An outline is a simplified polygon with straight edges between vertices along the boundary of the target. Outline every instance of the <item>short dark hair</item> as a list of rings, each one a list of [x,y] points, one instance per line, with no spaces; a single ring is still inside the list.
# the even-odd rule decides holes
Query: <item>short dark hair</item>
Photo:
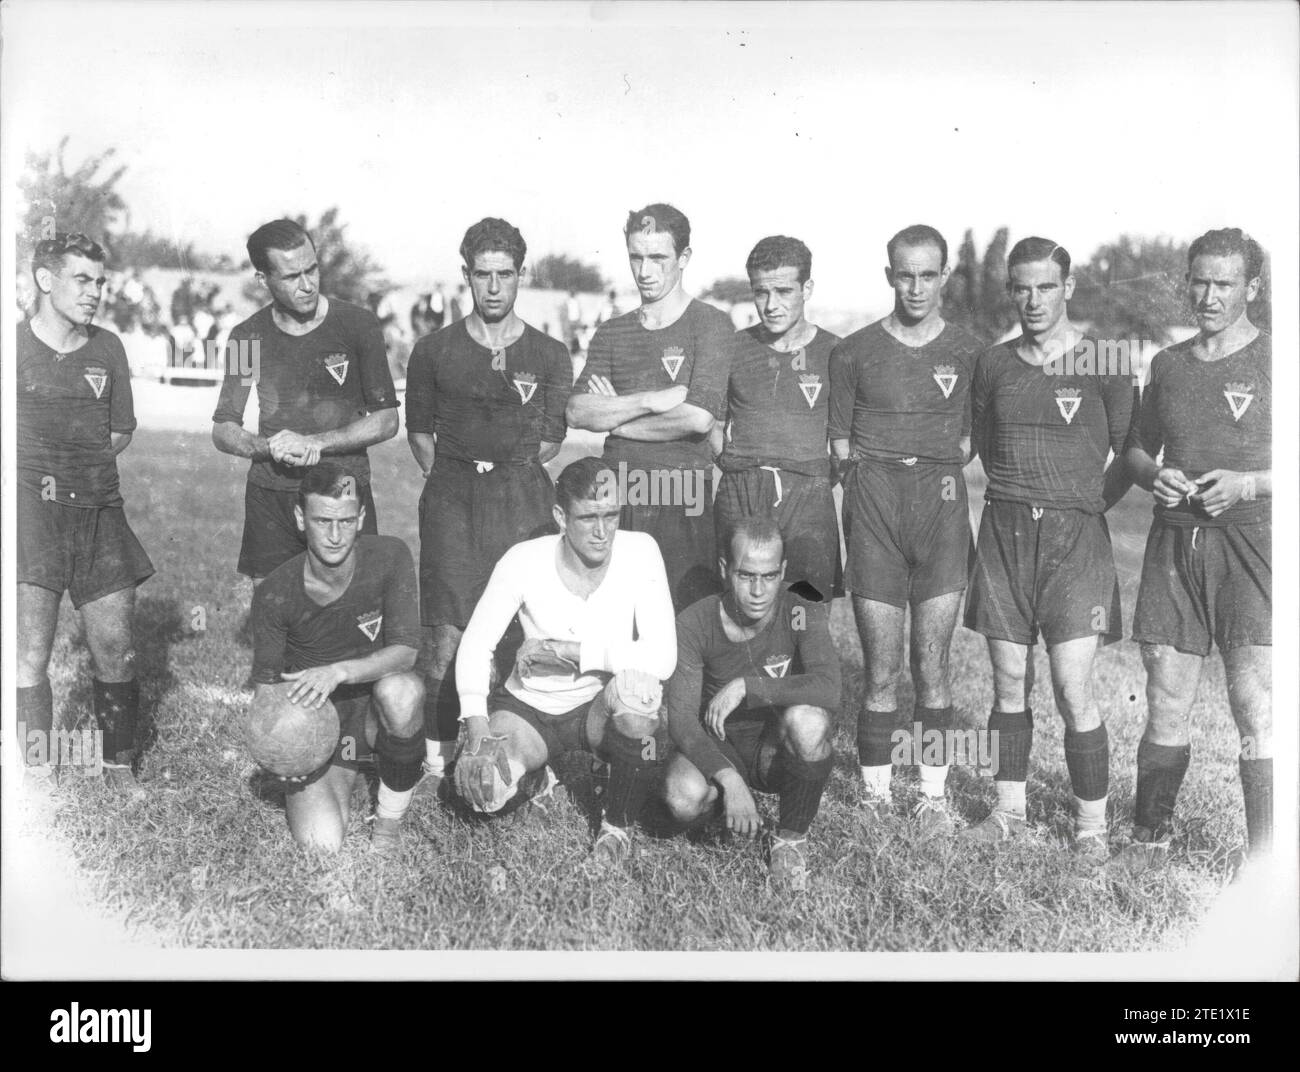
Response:
[[[609,486],[615,479],[613,470],[607,461],[597,456],[586,456],[571,462],[559,475],[555,484],[556,504],[567,513],[575,501],[595,499],[605,487]]]
[[[1062,281],[1069,276],[1071,268],[1071,257],[1066,249],[1051,240],[1036,236],[1032,236],[1020,240],[1012,247],[1007,260],[1008,274],[1011,269],[1020,264],[1051,260],[1055,262],[1060,269]]]
[[[948,256],[948,248],[945,238],[937,229],[925,224],[915,224],[904,228],[887,241],[887,256],[892,269],[896,250],[902,246],[912,246],[935,245],[941,254],[941,268],[947,266]]]
[[[56,232],[55,237],[37,242],[33,250],[31,268],[34,282],[37,269],[44,268],[55,273],[62,269],[68,254],[79,255],[93,261],[103,263],[106,259],[106,253],[102,246],[83,233],[77,232]]]
[[[725,549],[725,559],[729,567],[736,562],[736,543],[737,539],[761,545],[775,543],[781,546],[783,560],[785,552],[783,539],[777,520],[768,514],[742,516],[729,528]]]
[[[1263,271],[1264,255],[1259,243],[1239,228],[1224,228],[1206,232],[1194,240],[1188,250],[1188,269],[1198,256],[1208,255],[1217,256],[1229,256],[1236,255],[1242,258],[1247,281],[1260,277]]]
[[[510,256],[517,272],[523,264],[527,247],[521,232],[507,221],[499,218],[484,218],[471,226],[466,232],[459,249],[460,254],[467,268],[473,268],[474,260],[479,254],[489,252],[501,252]]]
[[[272,249],[285,252],[299,248],[304,243],[310,244],[315,250],[315,244],[307,230],[301,224],[289,219],[279,219],[264,224],[258,228],[249,236],[246,246],[250,262],[257,271],[265,273],[272,269],[267,254]]]
[[[321,462],[307,470],[300,482],[297,495],[297,503],[305,512],[308,495],[318,495],[334,499],[354,497],[362,501],[361,493],[356,477],[335,462]]]
[[[799,239],[783,235],[764,237],[755,245],[746,262],[746,273],[751,276],[757,272],[772,271],[785,267],[797,268],[799,283],[806,283],[810,277],[812,256],[808,247]]]
[[[680,256],[683,251],[690,246],[691,230],[689,220],[681,211],[666,203],[653,203],[629,213],[624,230],[625,239],[638,232],[652,233],[667,232],[671,235],[674,245],[674,254]]]

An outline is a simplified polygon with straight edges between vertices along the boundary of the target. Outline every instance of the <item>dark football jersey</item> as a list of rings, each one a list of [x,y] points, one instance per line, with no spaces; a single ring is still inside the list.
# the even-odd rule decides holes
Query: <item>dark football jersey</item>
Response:
[[[305,336],[288,335],[275,325],[268,305],[230,331],[227,369],[213,421],[241,424],[250,391],[255,381],[260,412],[258,434],[268,438],[285,428],[304,435],[336,430],[358,420],[367,413],[399,405],[388,366],[382,330],[376,317],[366,309],[332,298],[325,319]],[[248,481],[257,486],[280,490],[296,490],[304,470],[269,460],[252,462]],[[339,465],[364,485],[370,482],[368,454],[363,450],[329,455],[328,460]]]
[[[719,463],[724,470],[762,464],[822,461],[828,456],[827,425],[829,406],[829,365],[831,351],[839,337],[819,328],[809,345],[788,353],[779,353],[764,342],[761,324],[737,333],[727,392],[729,436]]]
[[[735,344],[733,324],[724,313],[694,298],[677,322],[655,331],[642,327],[636,310],[608,321],[597,330],[590,343],[587,362],[574,390],[586,392],[592,375],[608,377],[619,395],[688,385],[686,402],[704,409],[720,421],[725,415],[727,382]],[[707,434],[692,434],[668,442],[645,442],[623,438],[612,432],[605,439],[604,454],[609,461],[644,468],[713,468]]]
[[[16,405],[16,456],[18,481],[24,486],[62,504],[86,508],[121,505],[118,470],[111,443],[111,433],[131,433],[136,427],[128,362],[120,339],[113,332],[91,325],[85,345],[62,356],[36,337],[26,320],[17,330]]]
[[[829,431],[830,439],[849,439],[852,456],[891,460],[914,458],[928,463],[962,463],[960,440],[970,432],[969,392],[974,364],[984,344],[954,324],[946,324],[938,336],[922,347],[909,347],[890,334],[879,321],[847,336],[832,350]]]
[[[1057,509],[1077,509],[1099,514],[1104,509],[1103,484],[1109,450],[1121,454],[1130,426],[1136,391],[1129,378],[1116,374],[1066,373],[1074,366],[1070,355],[1039,367],[1019,358],[1016,339],[987,350],[978,358],[971,387],[972,447],[980,453],[988,480],[986,498]],[[1097,352],[1096,340],[1084,338],[1074,353]]]
[[[402,540],[390,536],[359,535],[354,552],[357,558],[354,576],[345,592],[326,606],[315,603],[306,592],[303,575],[307,551],[296,556],[271,572],[255,591],[252,608],[254,643],[253,682],[266,685],[281,681],[281,672],[293,672],[346,660],[364,658],[388,646],[401,645],[419,649],[421,641],[415,571],[410,551]]]
[[[1179,469],[1192,480],[1213,469],[1247,472],[1271,469],[1271,335],[1261,332],[1250,344],[1215,362],[1197,359],[1194,337],[1158,353],[1152,362],[1140,409],[1130,440],[1156,460],[1164,449],[1163,466]],[[1156,503],[1156,515],[1176,524],[1201,525],[1251,524],[1271,520],[1271,505],[1268,499],[1239,502],[1212,520],[1200,505],[1184,502],[1169,510]]]
[[[469,335],[466,321],[459,321],[417,342],[408,365],[406,409],[408,431],[435,434],[437,455],[464,461],[524,462],[537,456],[540,441],[562,443],[565,433],[564,411],[573,380],[572,363],[564,345],[527,325],[519,340],[497,352],[483,346]]]

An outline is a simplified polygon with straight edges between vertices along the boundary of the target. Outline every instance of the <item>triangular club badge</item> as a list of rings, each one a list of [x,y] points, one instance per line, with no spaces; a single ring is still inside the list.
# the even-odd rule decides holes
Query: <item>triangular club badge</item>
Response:
[[[513,383],[521,398],[523,404],[528,404],[536,391],[537,385],[537,381],[534,379],[514,378]]]
[[[665,370],[673,381],[675,382],[681,367],[684,360],[684,353],[678,351],[665,351],[662,357],[662,364]]]
[[[91,387],[94,392],[96,399],[100,399],[107,383],[107,374],[103,373],[96,373],[86,372],[84,377]]]
[[[781,678],[785,676],[789,668],[791,661],[789,655],[781,658],[770,661],[764,664],[763,668],[770,678]]]
[[[823,385],[818,374],[802,374],[800,378],[799,387],[808,404],[810,409],[814,407]]]
[[[1056,398],[1056,403],[1061,414],[1067,424],[1071,423],[1080,405],[1081,401],[1081,396],[1063,396]]]
[[[331,363],[327,362],[326,365],[327,370],[336,382],[342,387],[346,379],[349,365],[349,361],[346,357],[341,360]]]
[[[937,371],[933,374],[933,378],[942,392],[945,399],[951,398],[950,397],[958,378],[956,373],[942,373]]]
[[[358,620],[358,627],[371,642],[375,641],[382,626],[383,615],[380,613],[373,613],[373,614],[361,616]]]
[[[1250,392],[1229,389],[1223,392],[1235,421],[1239,421],[1253,401],[1254,395]]]

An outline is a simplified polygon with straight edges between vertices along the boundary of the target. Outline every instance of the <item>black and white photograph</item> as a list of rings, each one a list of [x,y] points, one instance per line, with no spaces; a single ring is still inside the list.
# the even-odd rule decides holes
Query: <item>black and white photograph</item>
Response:
[[[0,973],[9,980],[794,979],[1294,981],[1300,971],[1297,881],[1297,318],[1300,8],[1284,2],[1195,3],[145,2],[9,0],[0,6],[0,363],[3,547],[3,938]],[[51,1042],[104,1041],[75,1006],[49,1028]]]

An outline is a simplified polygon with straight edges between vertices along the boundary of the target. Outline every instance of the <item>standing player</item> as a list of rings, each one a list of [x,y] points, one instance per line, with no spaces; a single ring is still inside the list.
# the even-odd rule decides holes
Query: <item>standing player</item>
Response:
[[[475,301],[471,315],[418,342],[407,369],[407,430],[411,451],[427,479],[419,502],[421,611],[424,634],[426,772],[441,778],[454,750],[460,712],[453,666],[461,636],[499,558],[515,543],[553,530],[554,486],[543,465],[557,455],[565,434],[564,410],[572,385],[572,365],[564,346],[522,321],[514,310],[527,247],[520,232],[504,220],[486,217],[468,229],[460,248],[464,274]]]
[[[1108,735],[1092,689],[1091,670],[1099,644],[1118,640],[1121,627],[1119,590],[1104,513],[1129,487],[1122,455],[1133,409],[1133,390],[1126,377],[1097,368],[1098,346],[1067,318],[1067,302],[1075,289],[1068,251],[1048,240],[1032,236],[1015,244],[1008,257],[1008,290],[1020,320],[1023,334],[980,355],[971,389],[973,440],[989,477],[966,610],[966,626],[986,635],[994,675],[995,703],[987,729],[997,735],[996,807],[990,815],[963,835],[978,841],[1001,841],[1027,831],[1025,794],[1033,731],[1029,698],[1033,683],[1031,650],[1041,632],[1047,647],[1054,695],[1065,725],[1065,758],[1075,799],[1074,846],[1089,863],[1107,856]]]
[[[725,578],[726,595],[706,597],[680,614],[677,620],[678,656],[668,696],[669,729],[677,752],[669,762],[664,790],[669,809],[680,822],[694,821],[721,800],[729,830],[744,837],[754,836],[762,827],[750,789],[780,794],[778,827],[769,843],[769,865],[772,876],[798,890],[806,887],[807,873],[803,847],[833,766],[831,711],[839,706],[841,683],[839,660],[830,635],[827,607],[784,589],[785,559],[779,526],[772,517],[747,517],[734,524],[720,564]]]
[[[1155,519],[1148,538],[1133,628],[1147,673],[1148,722],[1139,747],[1133,841],[1116,860],[1135,871],[1167,861],[1175,800],[1190,760],[1190,715],[1205,657],[1216,644],[1224,661],[1229,707],[1241,738],[1239,769],[1245,806],[1249,856],[1266,854],[1272,839],[1271,647],[1271,337],[1248,320],[1248,304],[1259,295],[1263,257],[1259,244],[1236,228],[1208,232],[1191,243],[1187,278],[1199,334],[1156,355],[1127,454],[1133,480],[1154,493]]]
[[[58,234],[35,245],[31,270],[38,292],[36,313],[17,328],[17,715],[26,763],[47,773],[56,762],[51,684],[47,675],[63,591],[67,590],[82,618],[93,667],[93,711],[100,732],[104,774],[112,783],[132,783],[139,690],[135,675],[132,628],[136,586],[153,574],[153,565],[125,519],[116,458],[129,444],[136,425],[127,358],[116,334],[92,324],[105,285],[104,250],[84,234]]]
[[[805,303],[812,297],[811,254],[804,242],[784,236],[763,238],[752,250],[746,266],[760,323],[737,334],[728,385],[726,420],[714,427],[713,444],[722,474],[714,507],[717,547],[724,547],[731,527],[743,516],[771,514],[780,526],[787,562],[786,583],[811,585],[810,598],[830,601],[842,583],[838,526],[835,515],[827,440],[830,352],[839,338],[805,319]]]
[[[285,679],[296,683],[289,695],[293,702],[318,709],[328,698],[338,711],[342,737],[330,763],[305,780],[286,784],[286,815],[295,842],[333,850],[340,848],[349,824],[351,794],[359,771],[356,761],[374,750],[380,780],[371,847],[387,854],[399,849],[400,825],[419,777],[424,748],[421,727],[422,684],[413,669],[420,642],[414,565],[405,543],[394,537],[361,534],[366,520],[355,476],[336,463],[322,463],[306,471],[299,484],[295,517],[308,548],[273,571],[256,590],[252,608],[255,694]]]
[[[327,456],[355,478],[364,508],[365,532],[378,532],[366,448],[395,436],[398,428],[397,404],[380,325],[370,310],[322,295],[317,251],[307,231],[291,220],[276,220],[259,227],[248,239],[247,250],[258,280],[271,293],[271,303],[232,329],[227,346],[227,369],[214,419],[213,442],[221,452],[251,459],[245,495],[245,520],[237,570],[256,581],[304,549],[304,537],[295,522],[296,492],[304,470]],[[243,429],[244,410],[254,382],[260,409],[258,434]]]
[[[656,538],[667,568],[674,607],[680,610],[717,589],[711,479],[713,466],[709,438],[715,420],[724,417],[726,386],[734,343],[731,322],[725,314],[685,294],[682,275],[691,257],[689,220],[673,206],[656,203],[629,214],[624,230],[631,269],[642,300],[639,308],[603,324],[592,339],[588,359],[566,409],[569,426],[606,434],[604,456],[627,491],[620,526],[625,531],[646,531]]]
[[[913,225],[894,235],[887,245],[886,277],[896,296],[891,314],[845,338],[833,351],[830,374],[830,438],[835,457],[853,463],[845,480],[843,512],[848,561],[847,581],[864,656],[867,690],[857,724],[858,754],[868,816],[880,820],[890,813],[893,736],[899,725],[897,687],[903,666],[905,614],[911,608],[910,664],[915,692],[915,722],[942,735],[944,750],[939,763],[920,765],[921,796],[913,815],[927,833],[950,833],[954,826],[945,801],[949,733],[954,719],[948,657],[967,576],[971,539],[967,491],[961,468],[970,458],[969,393],[974,362],[982,346],[975,337],[942,319],[940,295],[950,272],[945,238],[931,226]]]
[[[601,459],[584,457],[568,465],[557,480],[554,518],[561,532],[517,544],[501,557],[463,635],[456,664],[466,738],[454,772],[457,791],[478,811],[495,812],[517,792],[524,774],[542,770],[568,750],[586,750],[610,765],[600,832],[593,850],[599,864],[619,863],[630,851],[630,827],[641,812],[660,758],[662,682],[674,672],[676,639],[664,565],[655,541],[646,534],[620,531],[617,479]],[[507,682],[489,694],[493,652],[508,624],[518,614],[526,636]]]

